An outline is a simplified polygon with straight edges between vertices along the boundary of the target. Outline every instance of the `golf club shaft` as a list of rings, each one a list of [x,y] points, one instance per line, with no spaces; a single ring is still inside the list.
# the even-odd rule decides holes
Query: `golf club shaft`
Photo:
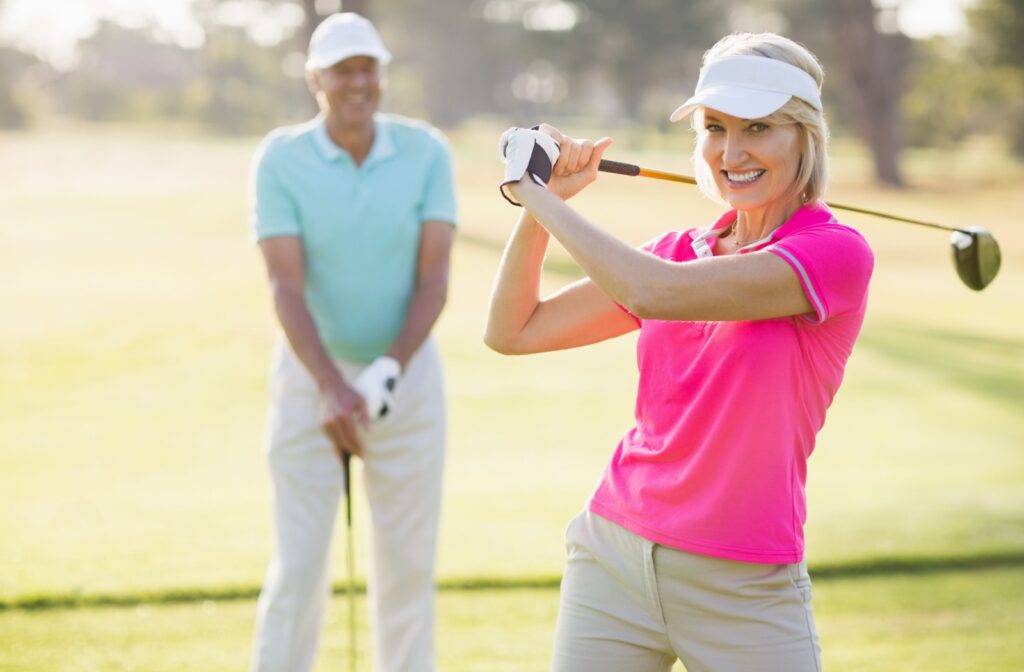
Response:
[[[690,184],[697,184],[695,178],[684,175],[643,168],[633,164],[603,159],[599,165],[599,170],[603,172],[665,180]],[[830,202],[825,202],[829,207],[916,225],[920,226],[948,231],[957,231],[970,234],[970,232],[962,229],[889,214],[874,210]]]
[[[347,563],[347,579],[346,592],[349,614],[349,652],[350,672],[356,672],[357,668],[356,633],[356,618],[354,584],[354,561],[352,511],[351,478],[350,473],[351,457],[350,453],[344,453],[342,461],[343,465],[343,485],[346,504],[346,541]]]

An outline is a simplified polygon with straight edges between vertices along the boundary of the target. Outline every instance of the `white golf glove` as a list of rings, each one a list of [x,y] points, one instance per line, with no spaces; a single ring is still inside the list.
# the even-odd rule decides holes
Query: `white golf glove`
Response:
[[[382,356],[377,358],[359,375],[354,384],[356,391],[364,398],[368,415],[371,420],[376,420],[386,415],[393,405],[395,388],[401,375],[401,366],[397,360],[388,356]]]
[[[529,175],[538,185],[545,186],[551,177],[553,166],[559,157],[559,145],[553,138],[535,129],[512,127],[504,132],[500,138],[498,148],[501,159],[505,164],[505,171],[503,181],[500,186],[501,194],[513,205],[520,206],[507,189],[507,185],[519,182],[525,175]]]

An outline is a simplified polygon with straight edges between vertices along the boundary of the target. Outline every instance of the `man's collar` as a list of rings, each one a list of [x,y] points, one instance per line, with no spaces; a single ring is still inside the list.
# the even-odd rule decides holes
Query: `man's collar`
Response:
[[[395,148],[389,123],[381,119],[379,115],[374,115],[374,139],[369,153],[363,164],[364,167],[385,159],[395,153]],[[321,115],[314,120],[312,132],[314,144],[321,157],[327,162],[332,163],[344,158],[352,161],[349,153],[337,145],[331,138],[327,130],[325,117]]]
[[[375,129],[374,143],[363,165],[368,166],[386,159],[395,153],[395,148],[390,124],[379,115],[375,115],[374,119]]]

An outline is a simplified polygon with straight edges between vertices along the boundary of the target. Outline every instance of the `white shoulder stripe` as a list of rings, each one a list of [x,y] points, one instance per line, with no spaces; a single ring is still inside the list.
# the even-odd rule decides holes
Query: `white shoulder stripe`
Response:
[[[802,284],[806,287],[809,294],[808,298],[814,306],[819,318],[819,322],[822,322],[828,318],[824,305],[821,301],[803,265],[788,251],[776,245],[770,249],[775,252],[784,256],[796,269],[802,280]]]

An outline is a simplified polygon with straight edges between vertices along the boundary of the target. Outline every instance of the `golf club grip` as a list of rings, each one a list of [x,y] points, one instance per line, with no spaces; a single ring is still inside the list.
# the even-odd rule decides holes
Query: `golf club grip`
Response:
[[[598,171],[631,176],[639,176],[641,168],[637,165],[606,159],[602,159],[599,164]]]

